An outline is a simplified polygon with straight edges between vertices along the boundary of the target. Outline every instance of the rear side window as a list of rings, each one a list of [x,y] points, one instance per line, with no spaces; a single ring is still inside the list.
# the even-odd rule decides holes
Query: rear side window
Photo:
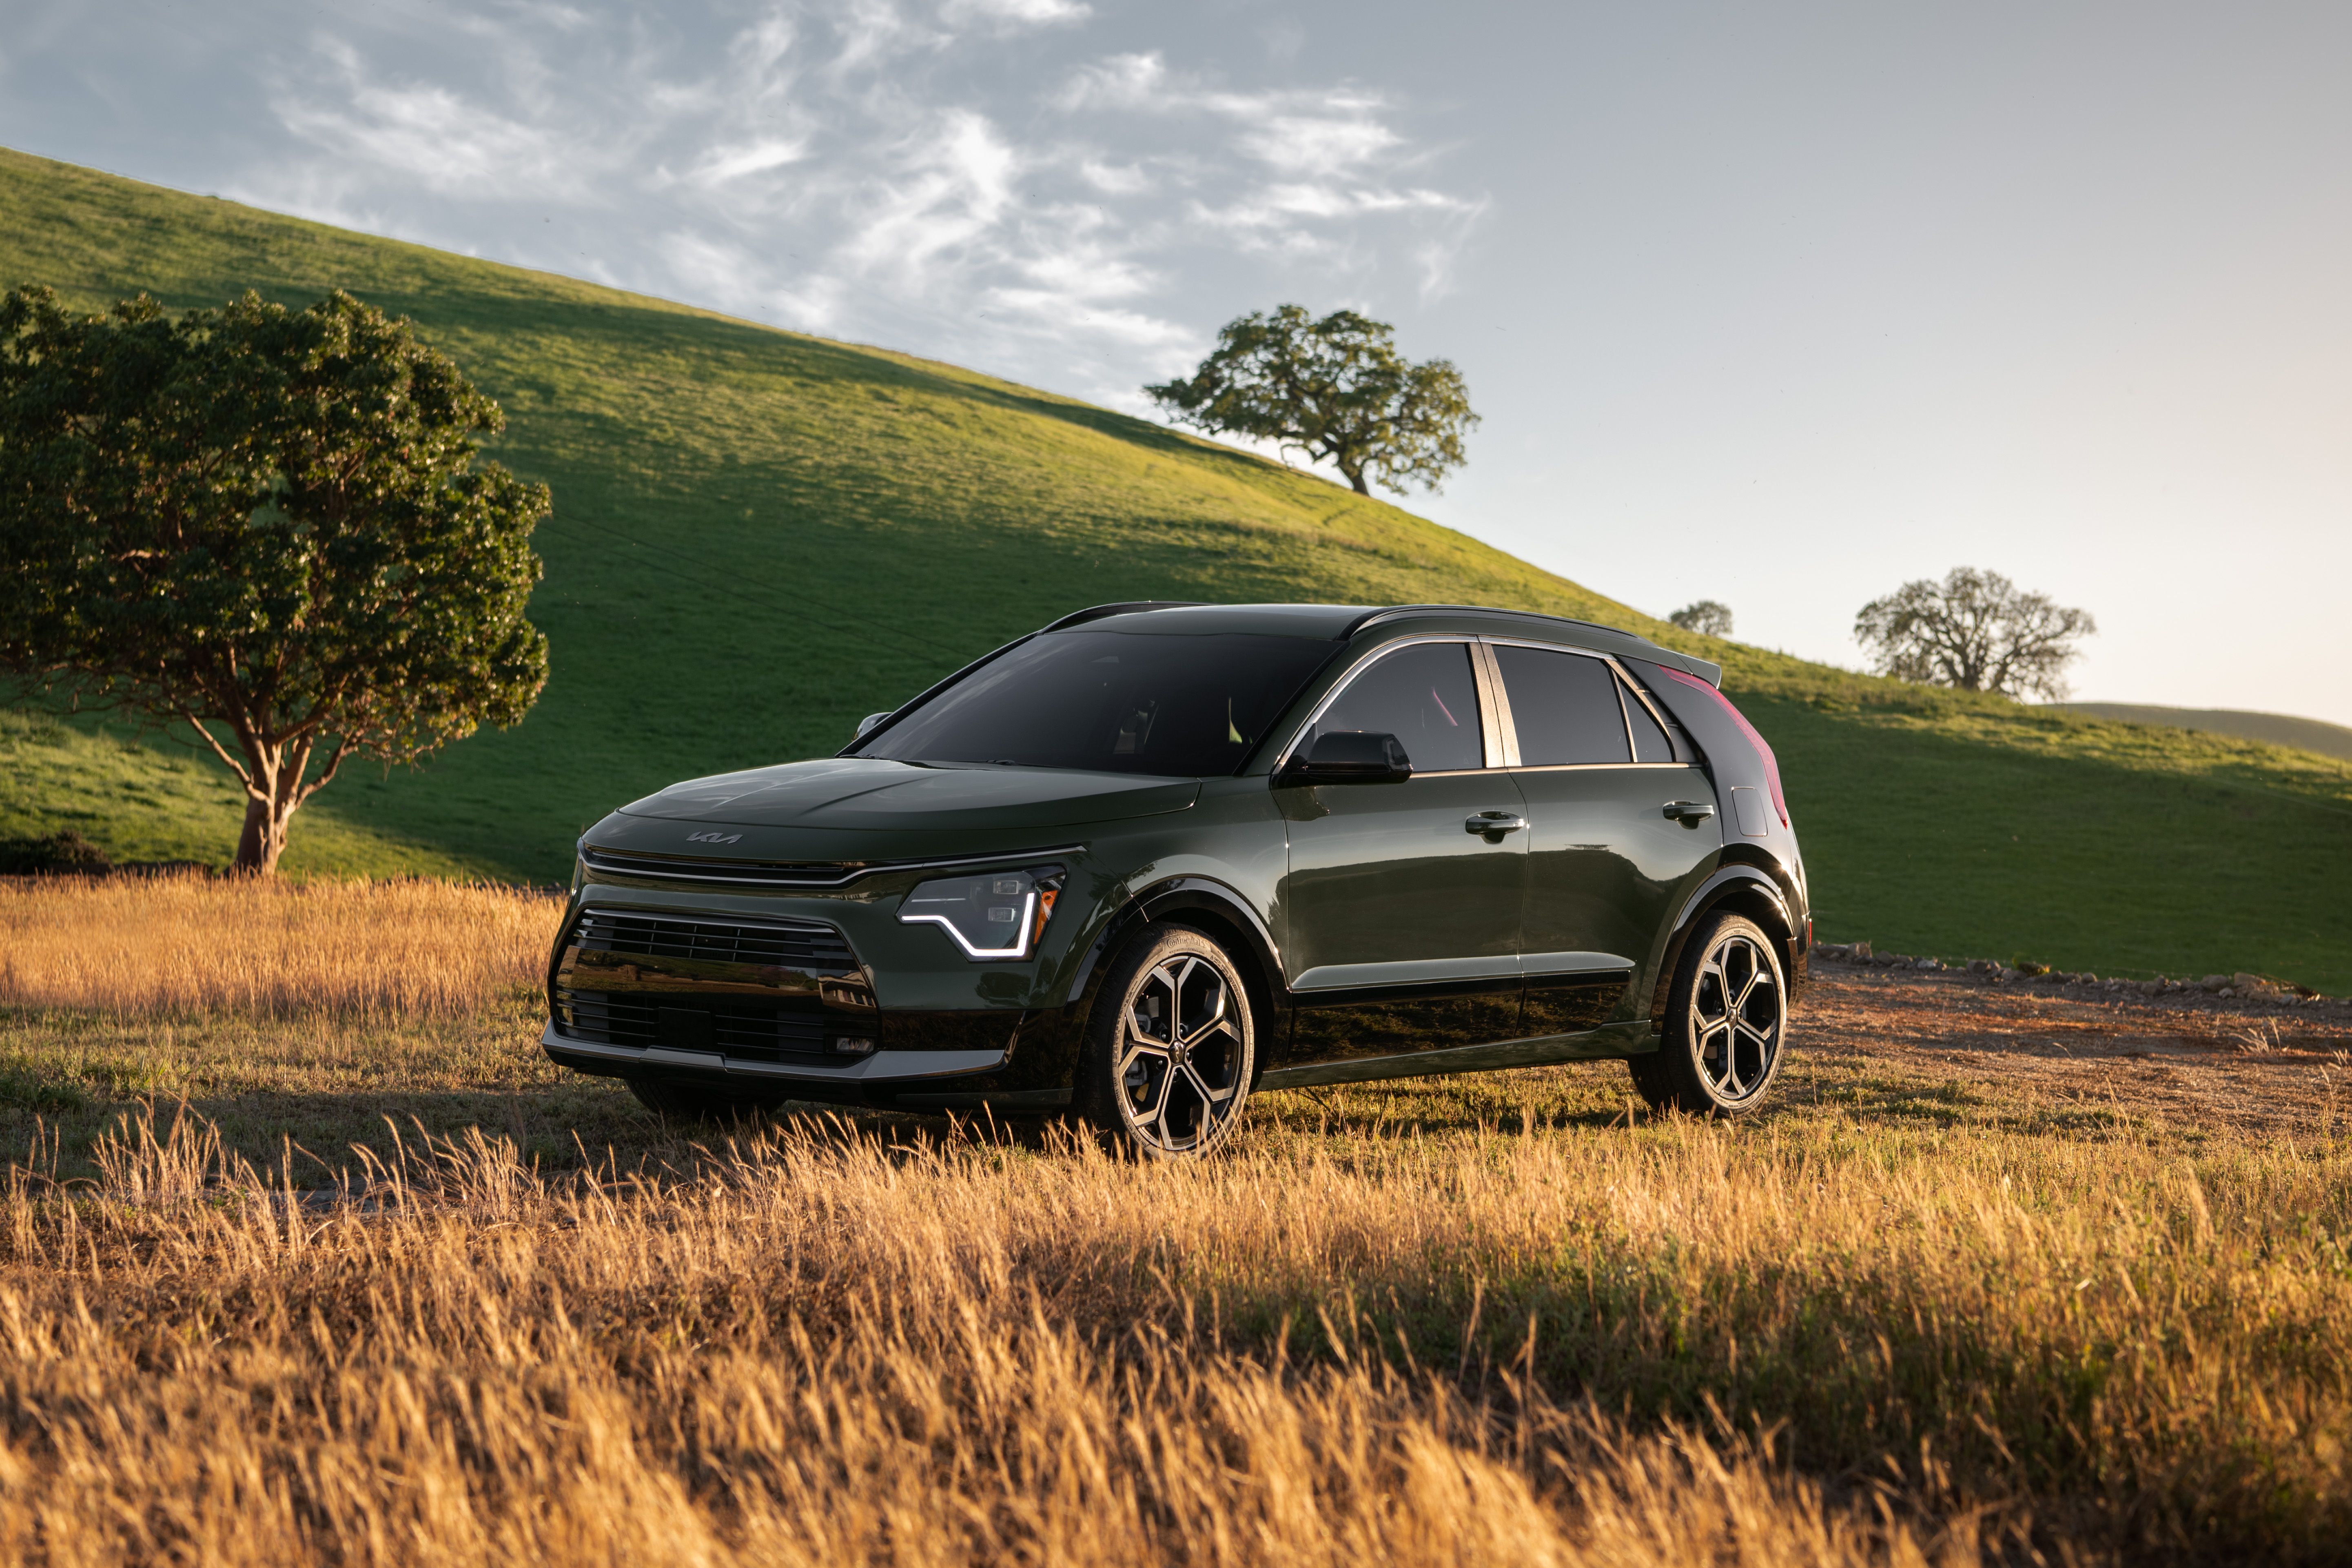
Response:
[[[1466,643],[1413,644],[1383,656],[1355,677],[1320,718],[1299,749],[1310,750],[1316,735],[1350,731],[1393,734],[1401,742],[1416,773],[1475,769],[1485,764],[1476,688]]]
[[[1624,710],[1620,703],[1615,675],[1601,659],[1580,655],[1499,644],[1493,648],[1502,673],[1517,738],[1521,766],[1540,766],[1628,763],[1631,759]]]
[[[1670,738],[1639,697],[1630,690],[1622,690],[1621,696],[1633,734],[1635,760],[1642,763],[1672,763],[1677,760]]]

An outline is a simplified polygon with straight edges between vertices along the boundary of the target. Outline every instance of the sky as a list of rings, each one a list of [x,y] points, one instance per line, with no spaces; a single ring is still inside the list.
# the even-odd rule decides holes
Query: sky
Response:
[[[790,5],[303,0],[0,0],[0,143],[148,181],[942,359],[1149,416],[1141,384],[1190,370],[1228,319],[1286,300],[1392,321],[1402,353],[1458,363],[1482,418],[1462,472],[1400,503],[1656,616],[1704,596],[1729,604],[1743,640],[1859,668],[1855,610],[1908,580],[1976,565],[2094,614],[2099,628],[2072,678],[2081,699],[2283,710],[2352,724],[2352,5],[2242,4],[1685,5],[1134,4],[1127,0],[819,0]]]

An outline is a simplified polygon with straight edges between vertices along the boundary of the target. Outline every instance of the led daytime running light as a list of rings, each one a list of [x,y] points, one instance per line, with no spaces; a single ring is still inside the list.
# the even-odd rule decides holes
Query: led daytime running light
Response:
[[[908,893],[897,917],[902,925],[931,924],[946,933],[968,961],[1013,961],[1029,957],[1043,936],[1060,889],[1062,872],[1056,866],[929,879]]]

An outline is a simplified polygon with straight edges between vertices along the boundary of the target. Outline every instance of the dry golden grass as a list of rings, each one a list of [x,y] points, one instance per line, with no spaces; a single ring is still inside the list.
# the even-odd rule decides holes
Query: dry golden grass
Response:
[[[1867,1563],[1974,1561],[1994,1545],[2082,1558],[2329,1561],[2352,1519],[2352,1271],[2345,1264],[2348,1163],[2342,1153],[2237,1146],[2193,1169],[2168,1153],[1980,1136],[1906,1143],[1829,1121],[1759,1135],[1676,1121],[1604,1135],[1534,1126],[1462,1138],[1249,1147],[1203,1167],[1134,1167],[1080,1145],[893,1144],[820,1121],[755,1134],[664,1177],[611,1170],[542,1180],[493,1138],[416,1143],[330,1208],[242,1165],[191,1118],[160,1132],[135,1120],[100,1147],[98,1193],[75,1198],[19,1170],[0,1237],[0,1552],[51,1563],[491,1562],[1328,1563]]]
[[[688,1180],[539,1183],[496,1143],[472,1139],[383,1171],[369,1203],[317,1215],[221,1154],[201,1127],[184,1121],[158,1137],[143,1123],[104,1150],[108,1201],[58,1203],[21,1179],[8,1199],[0,1296],[0,1551],[39,1562],[928,1563],[1910,1563],[1974,1558],[1972,1524],[1921,1530],[1889,1514],[1873,1491],[1833,1501],[1754,1436],[1626,1420],[1549,1397],[1527,1367],[1496,1366],[1474,1339],[1437,1367],[1382,1357],[1360,1318],[1333,1318],[1323,1353],[1218,1321],[1217,1281],[1239,1296],[1428,1241],[1428,1226],[1397,1226],[1425,1170],[1357,1174],[1326,1162],[1292,1183],[1250,1160],[1198,1171],[1135,1169],[1074,1147],[1040,1159],[988,1148],[908,1149],[802,1130],[737,1147]],[[1553,1168],[1543,1161],[1477,1183],[1479,1212]]]
[[[1190,1169],[1124,1164],[1053,1133],[927,1142],[877,1118],[793,1120],[702,1150],[642,1119],[610,1085],[551,1073],[512,982],[485,968],[470,1019],[368,1024],[364,992],[341,1019],[250,1016],[295,991],[222,985],[194,1018],[0,1006],[0,1088],[19,1134],[60,1113],[0,1192],[0,1559],[58,1563],[1942,1563],[1984,1560],[2336,1562],[2352,1532],[2352,1149],[2330,1116],[2265,1134],[2009,1099],[1997,1072],[1946,1080],[1844,1042],[1792,1059],[1778,1111],[1736,1129],[1625,1114],[1622,1073],[1601,1066],[1267,1098],[1227,1157]],[[516,922],[513,953],[537,983],[545,904],[352,886],[323,930]],[[137,1084],[192,1095],[220,1118],[135,1110],[94,1140]],[[207,885],[179,918],[189,932],[224,924],[247,889]],[[281,1127],[357,1173],[334,1194]],[[121,946],[126,994],[163,994],[137,967],[165,948]],[[100,930],[80,888],[56,902]],[[418,1119],[395,1143],[383,1110]]]
[[[306,883],[184,877],[0,881],[0,1003],[85,1009],[124,1016],[191,1016],[210,1012],[284,1017],[327,1016],[395,1020],[469,1016],[502,993],[541,983],[562,899],[501,886],[424,880]]]

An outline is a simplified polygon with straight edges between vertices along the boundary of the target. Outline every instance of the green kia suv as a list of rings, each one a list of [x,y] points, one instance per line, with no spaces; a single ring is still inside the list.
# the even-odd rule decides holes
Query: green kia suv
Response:
[[[662,1114],[709,1118],[793,1099],[927,1111],[1069,1112],[1155,1156],[1205,1153],[1232,1132],[1254,1090],[1621,1058],[1651,1104],[1727,1117],[1756,1108],[1774,1079],[1811,941],[1805,876],[1771,749],[1718,689],[1718,668],[1601,625],[1478,607],[1137,603],[1089,608],[1002,647],[890,712],[869,717],[840,755],[687,781],[615,811],[585,833],[550,973],[545,1050],[564,1066],[620,1078]]]

